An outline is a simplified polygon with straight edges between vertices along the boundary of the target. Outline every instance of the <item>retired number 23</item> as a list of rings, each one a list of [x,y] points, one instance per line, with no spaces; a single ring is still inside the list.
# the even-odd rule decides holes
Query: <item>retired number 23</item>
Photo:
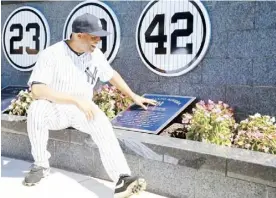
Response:
[[[187,29],[177,29],[172,32],[171,37],[171,49],[170,53],[173,54],[192,54],[193,45],[192,43],[188,43],[187,42],[186,47],[177,47],[177,37],[190,36],[193,32],[193,15],[189,12],[178,12],[173,15],[171,19],[171,23],[177,23],[178,20],[187,20]],[[165,27],[164,22],[165,24],[165,14],[157,14],[149,26],[145,33],[145,41],[148,43],[158,43],[158,47],[156,48],[155,49],[155,54],[166,54],[168,50],[164,47],[164,43],[167,42],[167,35],[164,34]],[[153,31],[158,24],[158,35],[151,35]]]
[[[16,30],[18,30],[19,34],[20,35],[11,37],[10,42],[10,54],[23,54],[23,46],[21,46],[17,49],[14,48],[14,42],[18,41],[22,41],[23,37],[23,26],[20,24],[13,24],[12,26],[11,24],[10,31],[12,32]],[[26,27],[26,32],[28,32],[32,29],[35,29],[35,34],[32,38],[35,43],[35,49],[31,49],[30,47],[26,47],[26,52],[29,54],[36,54],[39,52],[40,44],[39,38],[40,36],[40,28],[38,23],[29,23]]]

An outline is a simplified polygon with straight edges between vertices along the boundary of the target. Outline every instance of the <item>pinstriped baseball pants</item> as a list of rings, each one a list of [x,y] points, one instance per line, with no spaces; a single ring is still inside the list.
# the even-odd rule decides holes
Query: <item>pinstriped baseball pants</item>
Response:
[[[28,134],[31,145],[31,150],[35,165],[45,167],[49,167],[49,159],[51,155],[47,150],[47,146],[49,135],[49,130],[61,130],[69,127],[73,127],[78,130],[85,133],[90,134],[93,140],[99,148],[101,159],[105,169],[109,176],[114,182],[117,181],[120,174],[131,174],[129,167],[120,146],[108,117],[98,108],[99,112],[94,118],[93,120],[87,120],[86,115],[74,105],[62,104],[55,104],[45,100],[34,100],[31,104],[28,110],[27,125]]]

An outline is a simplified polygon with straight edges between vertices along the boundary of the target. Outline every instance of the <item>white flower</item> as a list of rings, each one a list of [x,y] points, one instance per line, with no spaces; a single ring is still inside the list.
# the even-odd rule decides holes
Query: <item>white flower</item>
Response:
[[[12,102],[10,103],[15,103],[16,101],[16,99],[14,99],[10,101]]]
[[[214,108],[212,111],[212,112],[217,113],[221,113],[222,112],[221,109],[217,108]]]
[[[207,117],[210,117],[210,113],[206,112],[203,114]]]
[[[269,148],[265,146],[263,146],[263,150],[267,153],[269,150]]]
[[[26,103],[22,103],[22,107],[24,108],[28,106],[28,104]]]
[[[22,89],[19,93],[19,95],[25,94],[24,93],[24,91]]]
[[[223,104],[224,109],[225,108],[229,108],[229,105],[224,103]]]
[[[197,104],[201,105],[205,105],[205,102],[202,100]]]
[[[30,98],[26,98],[26,102],[30,103],[31,101],[31,99]]]
[[[209,99],[208,102],[210,104],[214,104],[214,102],[213,101]]]
[[[8,109],[10,110],[13,109],[13,105],[9,105]]]
[[[275,117],[272,117],[271,120],[272,123],[276,122],[275,121]]]
[[[261,114],[257,113],[252,117],[256,118],[260,118],[261,116]]]
[[[224,118],[222,117],[218,117],[216,120],[216,122],[219,122],[224,120]]]
[[[226,114],[222,116],[226,119],[230,119],[231,118],[230,115]]]

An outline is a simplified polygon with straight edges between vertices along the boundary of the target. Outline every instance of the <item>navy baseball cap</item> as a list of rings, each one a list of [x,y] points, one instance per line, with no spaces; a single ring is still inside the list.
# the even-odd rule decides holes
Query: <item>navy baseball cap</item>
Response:
[[[100,19],[93,15],[88,13],[84,13],[86,14],[81,15],[76,18],[75,19],[72,24],[72,33],[87,33],[95,36],[104,37],[110,34],[110,32],[108,32],[102,29],[102,25]]]

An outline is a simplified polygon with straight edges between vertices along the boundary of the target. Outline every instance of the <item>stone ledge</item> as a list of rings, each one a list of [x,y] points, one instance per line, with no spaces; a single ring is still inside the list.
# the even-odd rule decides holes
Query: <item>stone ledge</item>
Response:
[[[230,148],[193,141],[154,135],[123,130],[114,129],[114,130],[133,173],[143,176],[150,181],[149,190],[156,193],[171,197],[200,197],[200,189],[196,189],[196,183],[200,183],[199,178],[207,178],[211,175],[221,181],[230,182],[232,186],[224,185],[225,191],[231,194],[230,189],[240,182],[251,188],[253,184],[255,189],[259,189],[258,193],[268,190],[270,194],[275,192],[276,183],[275,179],[276,169],[276,156],[264,153],[248,151],[243,149]],[[51,165],[57,167],[89,175],[103,179],[110,180],[105,171],[101,162],[99,152],[95,143],[91,140],[89,135],[85,134],[73,129],[66,129],[58,131],[50,131],[50,136],[48,148],[52,156],[50,160]],[[27,160],[32,160],[29,142],[26,130],[26,122],[21,118],[6,116],[2,116],[2,155],[9,157],[14,157]],[[176,185],[182,182],[186,183],[186,185]],[[170,190],[172,183],[175,191]],[[247,196],[245,188],[243,197]],[[203,185],[197,188],[205,188]]]
[[[114,129],[119,139],[127,139],[132,140],[136,142],[143,142],[144,144],[151,145],[160,146],[166,148],[170,148],[182,151],[198,153],[198,154],[215,156],[218,157],[233,160],[243,161],[246,162],[276,168],[276,155],[268,154],[260,152],[251,151],[243,149],[221,146],[200,142],[188,140],[160,136],[143,133],[138,133],[130,131],[124,130],[120,130]]]

